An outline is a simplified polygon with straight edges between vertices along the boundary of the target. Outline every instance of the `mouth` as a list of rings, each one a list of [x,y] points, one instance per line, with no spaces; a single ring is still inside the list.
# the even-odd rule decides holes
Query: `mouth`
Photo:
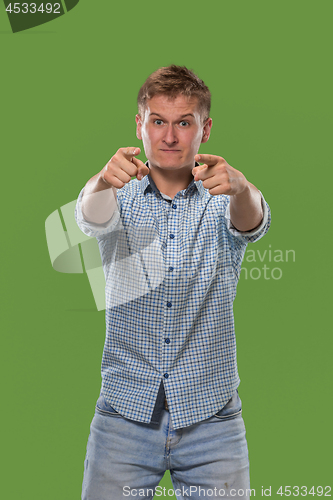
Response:
[[[159,149],[162,151],[166,153],[177,153],[181,152],[181,150],[169,149]]]

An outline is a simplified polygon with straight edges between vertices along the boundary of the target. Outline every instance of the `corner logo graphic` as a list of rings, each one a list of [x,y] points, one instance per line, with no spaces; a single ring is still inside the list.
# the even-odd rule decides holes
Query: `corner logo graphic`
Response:
[[[112,308],[129,302],[145,295],[156,288],[163,282],[165,274],[163,257],[155,230],[149,227],[138,227],[130,239],[119,219],[113,230],[113,237],[108,248],[108,272],[114,276],[114,280],[109,280],[108,291],[108,308]],[[88,236],[79,229],[74,216],[75,207],[77,203],[75,199],[49,215],[45,222],[46,239],[52,266],[56,271],[64,273],[86,273],[92,291],[96,306],[99,311],[106,308],[105,293],[105,279],[100,252],[96,238]],[[99,197],[103,192],[97,194]]]
[[[45,222],[45,227],[47,243],[52,266],[56,271],[64,273],[87,273],[88,278],[98,311],[105,309],[105,279],[100,255],[97,240],[86,235],[81,232],[76,223],[74,215],[76,200],[74,200],[49,215]]]
[[[39,1],[33,2],[9,2],[8,0],[4,0],[5,6],[13,33],[19,32],[25,30],[44,24],[57,18],[74,8],[79,2],[79,0],[60,0],[57,2],[43,2]]]

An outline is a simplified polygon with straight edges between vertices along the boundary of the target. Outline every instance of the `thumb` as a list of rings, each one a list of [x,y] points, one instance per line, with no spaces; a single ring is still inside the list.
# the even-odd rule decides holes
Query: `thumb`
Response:
[[[138,180],[140,180],[149,173],[149,169],[142,161],[137,158],[133,157],[132,160],[133,164],[134,163],[138,170],[136,176]]]

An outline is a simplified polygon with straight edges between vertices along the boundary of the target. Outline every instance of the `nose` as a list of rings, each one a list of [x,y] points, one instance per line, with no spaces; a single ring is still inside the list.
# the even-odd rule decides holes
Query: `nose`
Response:
[[[168,146],[170,146],[178,142],[178,139],[176,135],[175,130],[172,124],[168,124],[168,125],[165,132],[164,141]]]

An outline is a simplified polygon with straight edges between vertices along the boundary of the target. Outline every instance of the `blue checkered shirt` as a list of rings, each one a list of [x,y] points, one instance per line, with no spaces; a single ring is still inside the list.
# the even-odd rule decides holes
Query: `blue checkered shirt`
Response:
[[[229,211],[229,195],[212,196],[203,186],[201,181],[192,181],[187,188],[177,193],[170,204],[167,196],[160,193],[149,175],[140,180],[134,179],[117,191],[118,208],[109,222],[103,225],[86,222],[81,211],[82,189],[77,204],[75,214],[78,225],[85,234],[97,238],[101,254],[106,281],[106,337],[102,361],[102,392],[107,402],[124,417],[141,422],[150,423],[162,381],[174,429],[185,427],[212,416],[226,404],[240,383],[237,367],[233,311],[233,305],[243,257],[248,242],[255,242],[267,232],[270,222],[270,210],[262,196],[264,215],[261,225],[252,232],[241,233],[231,225]]]

